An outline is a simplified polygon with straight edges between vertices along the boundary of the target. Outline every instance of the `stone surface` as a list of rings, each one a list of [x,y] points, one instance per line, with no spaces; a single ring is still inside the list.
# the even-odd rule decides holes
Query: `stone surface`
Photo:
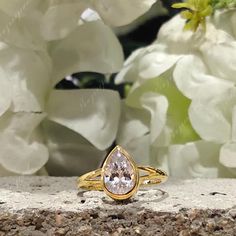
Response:
[[[91,191],[88,192],[76,189],[76,178],[32,177],[10,177],[6,178],[0,178],[0,235],[114,235],[162,235],[170,236],[178,235],[182,236],[197,235],[236,235],[236,180],[230,179],[219,179],[215,180],[207,179],[184,180],[172,179],[164,184],[150,189],[140,190],[136,197],[127,202],[117,203],[106,196],[103,192]]]
[[[104,183],[107,190],[112,193],[120,195],[121,194],[125,194],[129,192],[135,187],[137,178],[134,167],[130,162],[128,158],[120,151],[119,147],[113,150],[113,151],[106,161],[104,167]]]

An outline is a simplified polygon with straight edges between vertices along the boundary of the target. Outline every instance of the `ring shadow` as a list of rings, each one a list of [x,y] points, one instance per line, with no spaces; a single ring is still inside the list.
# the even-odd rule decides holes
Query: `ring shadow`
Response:
[[[104,195],[101,199],[103,202],[105,204],[113,206],[116,205],[123,205],[134,204],[132,205],[143,203],[160,202],[169,197],[169,194],[166,192],[160,189],[155,189],[156,191],[156,193],[154,193],[154,198],[151,198],[150,200],[150,189],[143,189],[139,191],[135,197],[129,199],[116,201]],[[88,192],[86,190],[84,191],[79,191],[77,194],[78,197],[84,198],[83,204],[84,203],[86,202],[87,195],[85,198],[84,194]]]

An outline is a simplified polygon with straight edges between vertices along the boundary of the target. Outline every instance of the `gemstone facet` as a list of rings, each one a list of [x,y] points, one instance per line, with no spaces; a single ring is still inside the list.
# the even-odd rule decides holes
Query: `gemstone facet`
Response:
[[[135,168],[131,161],[129,157],[125,155],[122,151],[121,147],[116,147],[111,153],[108,157],[104,164],[103,169],[104,169],[103,178],[104,186],[110,193],[118,195],[123,195],[128,193],[133,190],[136,184],[136,178],[137,180],[136,172]]]

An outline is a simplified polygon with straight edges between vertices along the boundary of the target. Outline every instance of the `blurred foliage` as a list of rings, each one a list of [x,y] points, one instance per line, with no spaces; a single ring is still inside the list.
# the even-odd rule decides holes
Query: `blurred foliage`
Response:
[[[185,30],[189,30],[196,31],[201,25],[204,30],[206,30],[206,18],[214,14],[215,10],[220,9],[225,9],[235,8],[236,6],[236,0],[186,0],[186,1],[178,3],[173,4],[172,7],[178,9],[182,9],[182,10],[181,14],[184,19],[186,19],[186,23],[184,29]]]
[[[215,9],[230,8],[235,8],[236,6],[236,0],[211,0],[213,8]]]

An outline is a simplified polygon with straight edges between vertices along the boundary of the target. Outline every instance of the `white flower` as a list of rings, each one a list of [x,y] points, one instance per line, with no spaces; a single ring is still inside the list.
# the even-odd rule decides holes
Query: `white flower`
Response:
[[[172,176],[187,177],[211,177],[235,175],[236,166],[235,119],[236,99],[235,78],[236,68],[236,44],[234,19],[236,19],[236,10],[231,11],[219,12],[207,24],[207,29],[206,33],[200,30],[195,33],[182,30],[185,22],[178,14],[161,28],[156,41],[151,46],[137,50],[126,62],[124,67],[116,78],[117,84],[126,81],[135,82],[126,101],[126,106],[143,114],[141,118],[137,116],[133,119],[144,124],[146,129],[144,133],[126,132],[127,137],[124,144],[133,153],[134,141],[139,146],[149,150],[149,155],[145,157],[147,162],[164,167]],[[125,127],[127,123],[131,125],[132,121],[126,119],[120,127]],[[143,118],[148,112],[150,117]],[[142,144],[135,140],[143,140]],[[226,30],[223,28],[227,25]]]
[[[0,155],[0,176],[8,173],[15,174],[33,174],[42,168],[47,162],[50,154],[49,170],[55,174],[59,174],[62,169],[71,174],[78,174],[98,164],[104,154],[104,150],[110,146],[115,139],[120,115],[120,100],[117,92],[106,90],[76,90],[70,91],[53,89],[55,85],[66,76],[76,72],[92,71],[107,74],[119,71],[123,62],[123,54],[119,42],[112,31],[106,24],[117,26],[128,23],[146,11],[153,4],[154,0],[139,1],[133,0],[129,3],[122,1],[90,0],[86,1],[80,0],[43,1],[39,0],[30,1],[22,0],[13,1],[3,0],[0,4],[0,129],[0,140],[1,144]],[[89,10],[98,12],[99,16],[93,17],[87,14]],[[48,146],[44,144],[45,140]]]

